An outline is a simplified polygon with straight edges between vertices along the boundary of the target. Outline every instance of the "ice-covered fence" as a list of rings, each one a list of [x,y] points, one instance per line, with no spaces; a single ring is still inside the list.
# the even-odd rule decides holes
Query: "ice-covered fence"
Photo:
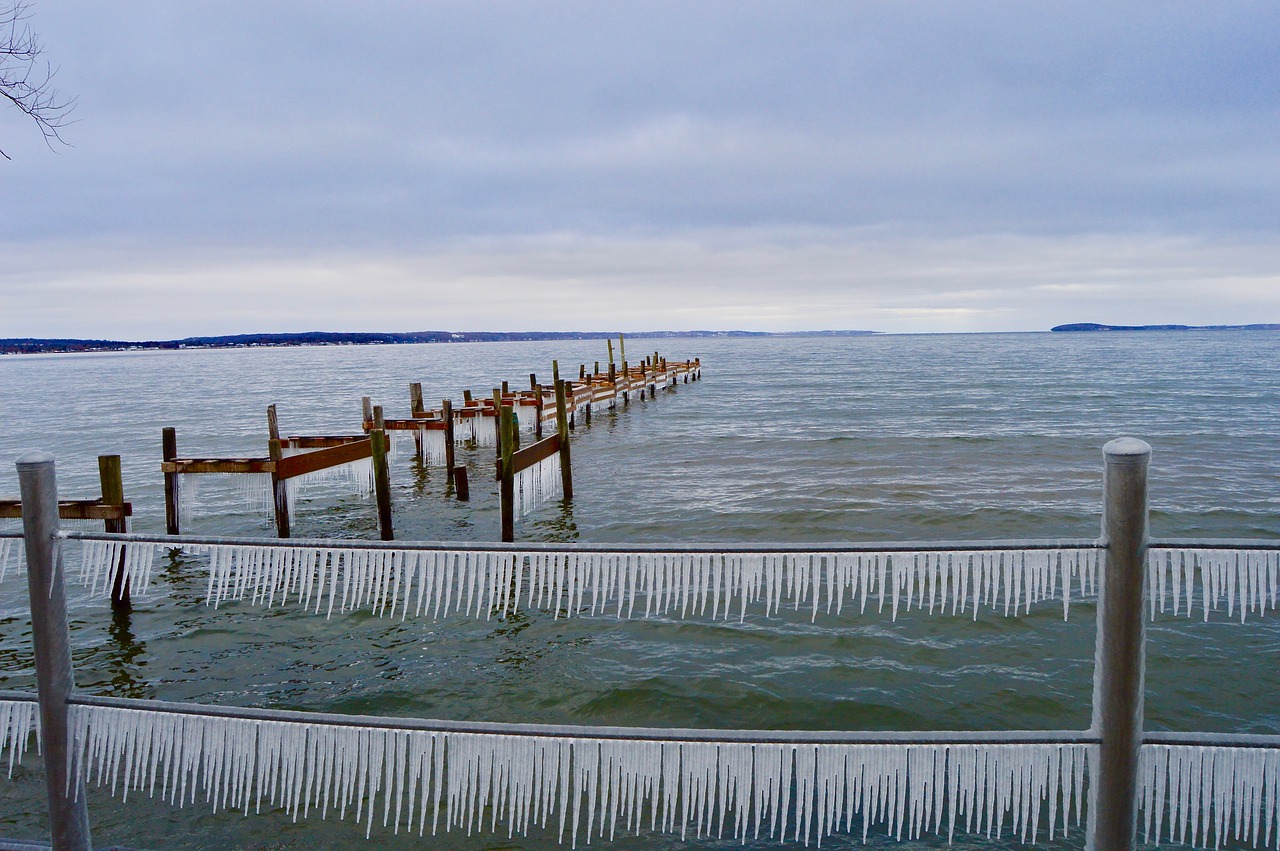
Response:
[[[885,832],[899,840],[964,832],[1031,842],[1066,833],[1081,823],[1086,775],[1092,751],[1087,735],[1042,733],[863,734],[565,727],[424,721],[221,708],[119,699],[75,698],[71,709],[76,780],[108,786],[125,797],[136,791],[180,805],[200,801],[214,808],[258,812],[265,805],[297,817],[351,816],[367,825],[423,833],[505,831],[509,837],[547,828],[572,845],[643,830],[679,833],[682,837],[783,838],[809,844],[837,832]]]
[[[933,545],[852,552],[872,567],[840,565],[841,552],[746,552],[746,560],[762,569],[733,572],[736,555],[708,547],[696,552],[498,548],[364,547],[361,556],[240,541],[191,542],[226,547],[224,575],[234,594],[319,596],[336,585],[345,566],[343,600],[407,611],[408,592],[447,608],[467,590],[466,611],[491,611],[498,589],[528,581],[529,603],[583,608],[589,591],[620,610],[623,593],[604,598],[616,579],[650,601],[662,577],[660,607],[729,609],[721,587],[764,596],[766,610],[775,610],[786,599],[820,602],[823,584],[864,602],[872,581],[918,606],[968,601],[967,584],[994,589],[996,576],[1031,595],[1051,594],[1056,581],[1074,577],[1097,587],[1097,643],[1092,724],[1086,732],[892,734],[555,727],[306,715],[95,698],[71,692],[69,641],[59,570],[60,541],[51,456],[33,454],[18,460],[23,493],[38,510],[24,518],[52,824],[82,823],[74,848],[89,848],[82,779],[91,776],[183,800],[197,785],[214,805],[256,810],[264,797],[292,811],[352,807],[372,825],[380,799],[384,822],[399,827],[405,806],[424,830],[429,797],[434,825],[494,830],[501,819],[512,834],[553,816],[572,843],[613,834],[617,824],[697,835],[766,835],[809,842],[835,832],[885,826],[897,838],[964,828],[998,836],[1007,822],[1018,839],[1036,841],[1042,824],[1063,827],[1085,799],[1089,847],[1133,849],[1140,821],[1160,835],[1218,846],[1228,837],[1280,847],[1280,736],[1143,733],[1145,582],[1174,562],[1147,535],[1146,468],[1151,448],[1139,440],[1123,439],[1107,444],[1103,533],[1099,543],[1077,543],[1076,573],[1065,576],[1062,543],[1038,548],[1055,554],[996,562],[987,550]],[[1243,558],[1245,582],[1232,584],[1224,560],[1205,560],[1211,583],[1244,588],[1242,601],[1273,595],[1268,560]],[[647,571],[609,559],[652,556]],[[715,582],[749,573],[757,578],[746,586]],[[1027,605],[1016,591],[1005,596],[1011,610]],[[1242,551],[1275,552],[1274,544],[1249,544]],[[77,774],[55,777],[54,767],[75,766]],[[1228,548],[1202,544],[1182,547],[1217,552]],[[172,541],[127,538],[151,546]]]

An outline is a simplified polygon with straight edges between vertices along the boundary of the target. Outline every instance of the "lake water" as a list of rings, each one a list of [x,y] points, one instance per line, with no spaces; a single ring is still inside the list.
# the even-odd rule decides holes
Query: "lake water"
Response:
[[[517,526],[517,540],[605,542],[809,542],[1094,537],[1099,526],[1102,444],[1123,434],[1150,442],[1153,536],[1280,538],[1280,335],[1268,332],[1129,333],[628,340],[632,358],[656,347],[671,358],[701,357],[705,379],[597,416],[573,435],[575,500],[544,505]],[[326,620],[291,610],[204,606],[200,564],[180,557],[162,563],[156,589],[125,622],[101,605],[77,598],[72,609],[77,684],[96,693],[225,704],[473,720],[777,729],[1082,729],[1088,725],[1094,627],[1092,606],[1073,607],[1069,621],[1050,605],[1017,619],[863,615],[750,617],[743,624],[662,618],[626,621],[523,614],[505,621],[387,621],[363,613]],[[159,432],[176,426],[181,456],[265,455],[265,406],[276,402],[285,434],[358,432],[361,396],[369,395],[393,417],[408,415],[408,383],[420,380],[428,402],[549,375],[553,357],[569,372],[607,356],[603,341],[571,342],[180,351],[0,358],[0,494],[18,492],[12,458],[32,447],[54,452],[64,497],[97,496],[97,454],[119,453],[135,531],[164,531]],[[1147,725],[1154,729],[1280,733],[1280,619],[1270,616],[1245,625],[1163,617],[1149,627]],[[368,845],[353,822],[251,817],[118,799],[94,790],[90,804],[96,843],[158,848],[407,848],[420,843],[378,832]],[[393,461],[394,524],[399,539],[491,541],[499,535],[491,450],[460,454],[471,464],[471,503],[446,498],[443,473],[403,453]],[[370,500],[323,493],[295,511],[294,534],[303,537],[376,537],[375,511]],[[0,583],[0,688],[31,688],[34,682],[22,578]],[[38,757],[0,783],[0,836],[35,839],[45,831]],[[204,485],[201,493],[212,507],[184,532],[268,536],[271,522],[236,505],[230,490]],[[441,836],[427,847],[503,848],[554,847],[554,836],[507,840],[504,833],[479,837]],[[680,847],[670,836],[617,839],[612,848]]]

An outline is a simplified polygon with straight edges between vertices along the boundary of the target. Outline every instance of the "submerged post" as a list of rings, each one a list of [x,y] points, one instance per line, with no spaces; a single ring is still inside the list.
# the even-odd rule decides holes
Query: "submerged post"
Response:
[[[104,529],[107,533],[120,534],[127,532],[127,521],[123,515],[124,495],[120,455],[104,455],[98,457],[100,477],[101,499],[104,505],[113,505],[121,508],[121,516],[117,519],[104,519]],[[116,568],[116,572],[111,595],[112,609],[128,611],[130,607],[130,586],[124,575],[123,565],[125,554],[122,548]]]
[[[53,849],[90,850],[91,844],[86,796],[82,782],[73,783],[69,774],[68,750],[70,743],[67,700],[74,689],[74,682],[64,590],[54,456],[43,452],[28,452],[16,460],[23,508],[22,517],[26,553],[42,742]]]
[[[1095,683],[1091,731],[1100,738],[1096,776],[1091,778],[1088,848],[1110,851],[1134,848],[1136,841],[1139,751],[1143,735],[1145,642],[1143,611],[1146,573],[1145,562],[1148,537],[1148,499],[1147,478],[1151,446],[1136,438],[1118,438],[1105,445],[1103,541],[1106,547],[1099,592],[1095,657]]]
[[[180,474],[165,472],[164,477],[164,485],[166,528],[167,534],[174,535],[180,535],[178,483]],[[177,454],[176,429],[171,427],[162,428],[162,461],[175,461]]]

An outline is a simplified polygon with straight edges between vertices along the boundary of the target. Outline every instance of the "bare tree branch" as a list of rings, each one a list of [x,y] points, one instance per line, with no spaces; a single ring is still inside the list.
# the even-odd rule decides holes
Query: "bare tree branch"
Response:
[[[8,0],[0,6],[0,96],[36,123],[51,149],[55,141],[67,145],[59,133],[69,122],[69,116],[74,106],[74,98],[63,98],[51,84],[57,70],[41,59],[43,47],[29,25],[30,12],[27,0]],[[0,156],[11,159],[1,148]]]

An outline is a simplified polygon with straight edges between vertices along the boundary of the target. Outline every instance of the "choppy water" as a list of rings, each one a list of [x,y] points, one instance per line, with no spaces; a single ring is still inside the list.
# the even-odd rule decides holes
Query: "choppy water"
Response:
[[[518,527],[517,538],[552,541],[804,541],[1093,537],[1099,525],[1102,444],[1124,433],[1152,443],[1152,529],[1154,536],[1280,537],[1280,336],[1269,332],[1041,334],[796,339],[630,341],[634,356],[657,343],[665,356],[703,358],[705,380],[601,416],[574,436],[574,505],[548,504]],[[78,685],[103,694],[315,710],[499,721],[793,729],[1080,729],[1088,724],[1094,629],[1091,607],[1074,608],[1067,624],[1049,607],[1019,619],[856,616],[751,618],[742,624],[670,620],[560,619],[536,613],[500,622],[386,622],[364,614],[327,621],[291,611],[203,607],[200,576],[180,559],[164,564],[159,589],[124,623],[99,604],[78,603],[72,611]],[[120,453],[136,531],[163,531],[159,430],[175,426],[182,455],[265,454],[265,405],[276,402],[287,434],[358,431],[361,395],[370,395],[394,417],[408,412],[408,382],[421,380],[428,401],[503,381],[525,387],[529,372],[605,359],[603,342],[232,350],[0,358],[0,494],[18,492],[12,459],[30,447],[54,451],[63,495],[96,496],[96,454]],[[1148,727],[1280,733],[1280,630],[1274,617],[1245,625],[1159,620],[1149,630]],[[250,817],[115,800],[95,791],[90,801],[96,841],[159,848],[411,846],[413,842],[379,833],[368,846],[355,824]],[[494,540],[499,525],[489,452],[472,455],[472,503],[447,500],[441,470],[419,467],[406,453],[394,461],[395,525],[399,539]],[[29,688],[34,682],[21,580],[0,585],[0,687]],[[295,515],[296,536],[374,537],[372,504],[339,496],[305,503]],[[29,759],[13,781],[0,781],[0,836],[37,837],[45,830],[38,759]],[[195,533],[269,535],[269,522],[228,505],[184,528]],[[540,847],[555,841],[499,837],[438,837],[433,847]],[[619,849],[676,847],[670,836],[619,839]]]

